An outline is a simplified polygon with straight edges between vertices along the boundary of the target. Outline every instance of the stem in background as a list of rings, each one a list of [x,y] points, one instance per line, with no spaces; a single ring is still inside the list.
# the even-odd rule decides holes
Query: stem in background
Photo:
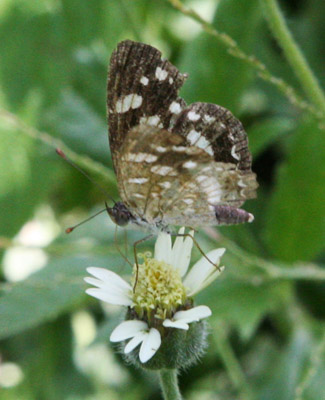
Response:
[[[276,87],[292,104],[301,109],[309,112],[318,118],[324,117],[324,115],[318,108],[306,101],[296,93],[295,89],[289,85],[283,80],[273,75],[261,61],[254,56],[246,54],[243,50],[241,50],[236,41],[227,34],[216,30],[213,25],[203,19],[192,9],[184,6],[184,4],[179,0],[167,0],[171,5],[182,13],[200,24],[203,30],[214,37],[227,48],[229,54],[237,58],[241,59],[253,68],[254,68],[260,78]]]
[[[303,375],[301,380],[296,388],[295,395],[295,400],[302,400],[306,397],[304,395],[312,380],[318,371],[321,363],[324,358],[325,350],[325,332],[321,339],[319,344],[314,349],[311,355],[309,365],[307,369]]]
[[[162,369],[159,371],[160,383],[164,398],[164,400],[182,400],[182,397],[178,387],[177,370],[175,369]]]
[[[321,112],[324,117],[325,113],[325,95],[321,88],[317,79],[313,73],[300,49],[294,39],[286,24],[285,20],[276,0],[260,0],[263,6],[265,12],[265,16],[269,24],[269,26],[274,36],[283,50],[286,58],[288,62],[291,66],[299,81],[305,93],[313,103]]]
[[[246,378],[237,359],[229,342],[226,335],[225,331],[219,322],[213,325],[213,338],[218,350],[219,355],[228,373],[229,377],[236,389],[240,395],[240,399],[245,400],[252,400],[256,398],[246,380]]]
[[[114,174],[102,164],[93,160],[89,157],[84,155],[79,155],[69,148],[60,140],[51,136],[51,135],[45,132],[40,131],[28,125],[18,117],[10,112],[4,109],[0,109],[0,116],[3,120],[8,122],[16,128],[25,134],[46,144],[50,146],[54,149],[58,148],[62,149],[67,156],[76,164],[82,168],[92,173],[100,175],[108,181],[108,183],[114,184],[115,182]]]
[[[325,281],[325,270],[323,266],[311,263],[304,263],[302,262],[294,264],[286,264],[281,261],[270,261],[266,260],[246,251],[228,238],[216,233],[216,231],[211,228],[205,228],[205,231],[209,238],[218,242],[220,246],[226,248],[248,266],[253,266],[258,268],[264,273],[259,275],[260,282],[271,280],[277,280],[288,281],[293,280],[320,281]]]

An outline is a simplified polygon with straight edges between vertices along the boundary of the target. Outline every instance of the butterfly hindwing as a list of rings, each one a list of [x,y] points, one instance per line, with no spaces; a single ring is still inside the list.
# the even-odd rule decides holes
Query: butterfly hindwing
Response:
[[[239,206],[246,199],[244,189],[249,186],[252,176],[241,173],[233,164],[214,161],[212,156],[199,147],[193,145],[189,145],[185,137],[160,128],[141,125],[132,129],[126,137],[122,147],[121,156],[121,162],[123,166],[118,175],[119,188],[121,196],[124,202],[133,213],[153,223],[155,219],[168,220],[183,220],[184,225],[190,218],[194,227],[200,220],[197,216],[205,216],[210,220],[214,214],[211,224],[216,224],[215,211],[215,205],[228,205],[232,207]]]
[[[171,130],[185,136],[191,145],[195,145],[212,155],[216,162],[230,163],[235,165],[238,170],[251,172],[251,156],[248,147],[248,142],[247,135],[240,121],[233,116],[231,112],[223,107],[214,104],[197,102],[192,104],[183,110],[178,116]]]

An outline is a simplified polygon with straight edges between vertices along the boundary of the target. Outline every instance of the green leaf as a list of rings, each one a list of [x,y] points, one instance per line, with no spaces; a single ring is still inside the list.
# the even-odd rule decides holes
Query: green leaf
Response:
[[[78,152],[90,155],[96,160],[100,159],[105,160],[109,160],[109,148],[106,121],[99,116],[88,104],[87,102],[71,90],[65,90],[62,95],[58,104],[53,108],[49,114],[49,122],[51,126],[51,130],[54,130],[62,139],[66,144]]]
[[[0,234],[11,237],[15,234],[26,220],[31,217],[36,207],[47,198],[47,194],[51,189],[57,172],[53,167],[47,153],[48,149],[43,145],[39,146],[37,142],[9,126],[0,123],[0,132],[1,136],[0,147]]]
[[[272,255],[285,261],[310,260],[318,256],[324,245],[325,239],[325,183],[325,136],[323,132],[315,121],[304,121],[298,129],[288,147],[288,160],[283,163],[279,169],[269,208],[266,215],[265,238]]]
[[[202,33],[198,38],[189,43],[186,47],[179,66],[181,71],[189,73],[190,76],[182,91],[184,98],[189,102],[200,101],[213,102],[228,108],[235,114],[239,113],[241,97],[252,75],[251,69],[243,62],[229,55],[224,45],[219,43],[218,39],[206,33]],[[253,0],[249,2],[245,0],[222,0],[218,6],[216,15],[213,24],[218,31],[225,32],[238,42],[245,51],[251,52],[258,38],[254,34],[258,22],[261,16],[257,0]]]
[[[56,318],[62,313],[70,310],[86,297],[84,291],[87,285],[83,282],[83,278],[87,275],[86,268],[91,265],[103,266],[107,265],[107,259],[99,258],[94,259],[82,258],[67,258],[69,257],[51,261],[44,269],[32,275],[24,281],[14,284],[7,290],[3,290],[0,305],[0,338],[5,338],[36,326],[45,322],[50,321]]]
[[[280,303],[284,294],[286,293],[286,285],[272,283],[253,286],[251,283],[237,280],[232,276],[228,276],[224,279],[220,278],[212,285],[204,290],[198,297],[197,304],[207,304],[211,309],[213,313],[213,317],[227,321],[238,330],[243,340],[248,341],[254,333],[259,323],[263,317],[275,310]],[[223,275],[228,273],[226,269]]]
[[[32,14],[28,7],[21,6],[17,6],[18,2],[11,7],[7,11],[1,18],[0,23],[0,77],[2,89],[7,97],[11,105],[16,106],[21,106],[31,89],[39,88],[41,91],[47,104],[56,99],[61,87],[65,81],[69,65],[69,59],[62,48],[61,37],[62,34],[57,26],[56,16],[41,10],[39,14]]]
[[[273,400],[276,392],[276,400],[290,400],[295,398],[295,392],[297,387],[303,376],[305,369],[308,364],[311,353],[315,344],[308,331],[301,329],[297,329],[293,334],[288,344],[274,357],[269,354],[265,354],[265,360],[268,360],[269,365],[267,371],[259,371],[267,379],[261,380],[257,398],[265,400]],[[323,381],[319,379],[310,381],[311,387],[308,387],[303,398],[307,400],[317,400],[322,398],[324,391]],[[324,362],[320,368],[323,378],[324,376]]]
[[[294,128],[295,124],[291,119],[283,117],[274,117],[272,118],[266,119],[255,124],[249,128],[248,132],[250,148],[253,156],[256,156],[260,154],[270,145],[278,141],[282,137],[290,132]]]

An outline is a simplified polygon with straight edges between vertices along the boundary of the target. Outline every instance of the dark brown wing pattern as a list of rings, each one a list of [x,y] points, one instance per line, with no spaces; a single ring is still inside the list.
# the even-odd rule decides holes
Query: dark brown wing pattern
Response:
[[[107,99],[109,134],[110,145],[114,164],[116,169],[118,161],[118,154],[126,135],[130,129],[139,124],[145,124],[168,128],[172,117],[181,112],[185,104],[184,100],[178,97],[178,91],[187,77],[186,73],[182,74],[167,60],[162,60],[160,51],[146,44],[126,40],[120,43],[111,57],[107,88],[108,95]]]

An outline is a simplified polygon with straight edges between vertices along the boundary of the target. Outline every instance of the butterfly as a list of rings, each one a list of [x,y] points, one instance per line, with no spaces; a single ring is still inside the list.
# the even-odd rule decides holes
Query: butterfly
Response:
[[[160,51],[149,45],[128,40],[119,43],[111,57],[107,85],[107,106],[110,148],[121,200],[107,210],[112,220],[118,225],[122,226],[132,224],[153,233],[161,231],[170,232],[173,226],[198,227],[202,226],[227,225],[250,222],[254,219],[253,215],[240,208],[245,200],[256,197],[257,180],[251,169],[252,158],[248,148],[248,139],[241,123],[227,109],[215,104],[197,102],[187,106],[184,100],[177,95],[188,74],[183,74],[168,60],[162,59]]]

